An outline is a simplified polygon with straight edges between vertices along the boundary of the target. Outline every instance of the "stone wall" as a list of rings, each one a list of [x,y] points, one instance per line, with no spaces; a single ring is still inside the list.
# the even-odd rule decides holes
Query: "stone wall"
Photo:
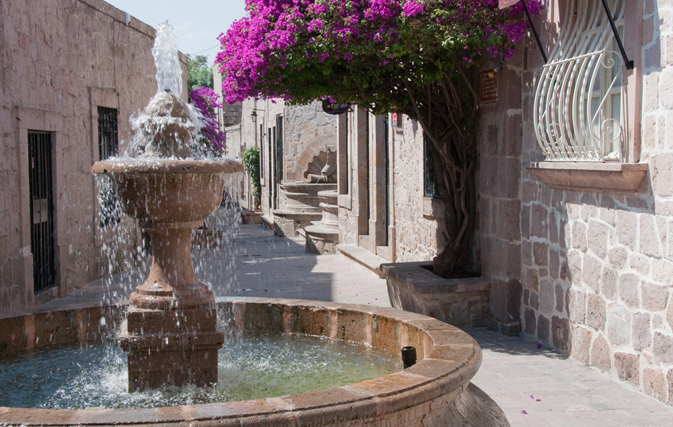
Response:
[[[641,152],[640,161],[649,164],[649,174],[636,194],[551,189],[524,170],[522,174],[521,248],[523,295],[523,329],[526,334],[585,364],[596,367],[662,401],[673,405],[673,145],[670,133],[673,116],[673,61],[670,56],[673,27],[667,18],[673,11],[673,5],[666,1],[647,0],[634,3],[636,11],[626,18],[643,25],[639,31],[628,33],[630,42],[642,40],[642,46],[626,46],[637,65],[628,83],[635,87],[642,81],[642,95],[629,98],[635,106],[636,117],[629,140]],[[535,141],[532,124],[532,90],[524,89],[523,163],[541,160],[540,150]],[[522,80],[525,87],[534,81],[540,70],[541,64],[530,49],[528,67]]]
[[[366,189],[366,179],[362,175],[367,173],[367,166],[366,158],[359,146],[359,142],[365,138],[366,127],[365,122],[365,114],[358,111],[358,107],[353,107],[353,111],[340,115],[341,124],[339,131],[340,145],[338,153],[339,159],[339,192],[338,201],[339,239],[340,244],[358,245],[359,234],[365,234],[362,230],[359,217],[367,217],[362,206],[367,204],[361,200],[363,193],[362,189]]]
[[[522,120],[522,70],[520,66],[523,55],[521,50],[497,72],[498,87],[497,102],[480,104],[479,129],[478,208],[478,228],[476,236],[480,249],[479,263],[482,275],[491,281],[490,311],[492,318],[491,326],[508,334],[515,334],[521,331],[520,317],[521,285],[521,232],[519,219],[521,210],[521,182],[522,164],[521,160]]]
[[[225,104],[223,109],[218,109],[218,117],[222,118],[221,122],[226,136],[226,144],[225,156],[234,159],[241,159],[245,150],[251,147],[260,147],[260,137],[264,137],[259,130],[259,125],[264,123],[264,116],[262,111],[257,122],[253,122],[252,115],[253,109],[264,109],[263,105],[257,106],[257,102],[252,99],[246,99],[245,101],[233,104]],[[245,174],[241,187],[240,195],[241,207],[252,210],[255,209],[251,183],[249,176]],[[218,73],[214,73],[214,90],[222,97],[221,77]],[[236,123],[232,125],[226,124],[232,122]],[[227,117],[231,118],[231,121],[226,120]]]
[[[322,109],[321,103],[315,102],[305,106],[285,106],[285,142],[284,146],[285,168],[285,174],[284,179],[289,182],[296,181],[305,181],[304,173],[306,172],[308,163],[312,161],[313,157],[329,149],[336,153],[336,116],[327,114]]]
[[[424,261],[431,260],[437,253],[438,242],[442,245],[443,209],[441,200],[424,197],[424,166],[423,131],[417,122],[410,120],[404,116],[399,127],[393,128],[392,139],[394,149],[393,160],[394,164],[392,181],[393,187],[395,228],[396,232],[395,245],[396,262]]]
[[[443,212],[441,200],[424,197],[424,166],[423,133],[418,123],[403,117],[394,123],[390,120],[387,124],[390,190],[386,194],[385,181],[385,123],[382,117],[374,117],[355,108],[352,112],[342,116],[344,139],[339,148],[339,218],[340,244],[358,246],[386,261],[395,262],[428,261],[436,255],[438,244],[443,244]],[[388,229],[385,230],[386,205],[390,208]],[[387,246],[383,243],[385,239],[383,233],[387,233]],[[367,152],[367,137],[371,142]]]
[[[98,159],[97,106],[118,109],[119,137],[121,145],[130,135],[129,115],[144,107],[156,90],[155,71],[151,51],[155,30],[133,17],[127,26],[123,12],[100,0],[45,0],[40,2],[20,0],[0,2],[0,120],[0,238],[4,242],[0,247],[0,311],[21,310],[72,290],[102,276],[110,268],[116,269],[129,259],[120,255],[113,263],[101,258],[100,249],[111,237],[98,233],[94,180],[90,172],[92,163]],[[48,131],[51,136],[52,150],[57,286],[36,296],[33,291],[33,262],[30,239],[30,208],[28,176],[27,130]],[[129,247],[119,247],[120,254]]]
[[[254,146],[261,147],[262,177],[262,210],[265,216],[271,218],[275,199],[282,196],[278,185],[272,185],[273,175],[272,150],[269,144],[269,134],[273,135],[273,128],[277,126],[277,116],[283,116],[283,182],[303,181],[308,162],[315,156],[329,147],[336,152],[336,118],[323,112],[320,103],[316,102],[305,106],[288,106],[281,99],[257,100],[251,98],[243,101],[240,105],[240,121],[238,125],[226,127],[227,139],[233,144],[227,148],[227,155],[231,157],[240,157],[247,148]],[[252,208],[252,201],[249,195],[251,189],[248,181],[244,187],[242,198],[244,207]],[[216,84],[215,89],[221,93],[221,86]],[[280,206],[284,202],[280,199],[276,206]],[[253,110],[256,114],[254,122],[252,118]]]

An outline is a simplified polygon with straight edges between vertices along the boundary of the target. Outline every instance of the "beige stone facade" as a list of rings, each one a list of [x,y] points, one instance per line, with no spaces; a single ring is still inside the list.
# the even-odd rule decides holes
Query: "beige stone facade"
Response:
[[[635,69],[624,71],[625,89],[629,95],[625,109],[629,111],[624,164],[647,165],[648,173],[636,192],[575,190],[548,186],[524,169],[521,176],[521,273],[523,289],[522,322],[525,333],[581,362],[607,372],[662,401],[673,404],[673,176],[673,135],[668,134],[672,106],[668,92],[673,83],[670,36],[673,28],[667,18],[673,11],[673,5],[666,1],[627,1],[624,37],[626,52],[635,62]],[[523,134],[522,160],[524,165],[541,160],[541,154],[532,133],[532,95],[528,89],[540,71],[539,57],[532,47],[528,51],[528,66],[518,71],[523,97],[521,110]],[[578,175],[587,174],[596,182],[608,174],[590,167],[572,173]],[[558,20],[558,16],[551,15],[549,20]]]
[[[423,132],[418,124],[406,118],[394,123],[388,118],[378,117],[354,108],[352,112],[340,116],[339,159],[339,198],[340,244],[362,247],[383,260],[396,262],[429,260],[436,254],[438,238],[441,242],[441,221],[436,220],[442,213],[437,204],[439,200],[424,196],[424,173]]]
[[[275,217],[273,211],[281,210],[287,203],[286,197],[281,187],[282,183],[302,182],[308,179],[304,176],[315,156],[328,150],[336,151],[336,118],[324,113],[320,104],[316,102],[306,106],[291,106],[279,99],[265,100],[247,99],[240,104],[240,122],[234,125],[225,127],[227,138],[227,157],[239,158],[247,148],[255,146],[260,148],[261,176],[262,193],[260,210],[271,225]],[[252,210],[254,206],[249,178],[247,177],[241,197],[243,207]],[[215,89],[221,93],[221,85],[216,81],[222,78],[216,75]]]
[[[660,400],[673,405],[673,147],[671,134],[673,67],[670,19],[673,7],[669,1],[639,0],[626,2],[623,36],[627,55],[636,62],[634,70],[623,70],[625,135],[621,160],[600,162],[546,162],[535,135],[533,102],[544,61],[532,37],[498,73],[498,101],[480,105],[478,226],[473,256],[483,276],[491,282],[490,305],[491,325],[507,333],[522,332],[549,347],[626,382]],[[441,220],[435,217],[439,201],[424,196],[423,133],[414,122],[403,119],[398,128],[389,124],[387,142],[376,124],[381,119],[354,111],[339,123],[339,216],[341,244],[362,247],[381,260],[397,262],[430,260],[437,251]],[[546,51],[551,51],[558,34],[563,2],[548,0],[546,16],[536,20]],[[380,146],[388,144],[389,188],[382,191]],[[382,244],[380,226],[388,205],[388,244]]]
[[[101,248],[109,242],[109,233],[100,230],[94,180],[90,172],[93,162],[99,160],[99,106],[116,110],[120,150],[130,135],[129,116],[143,107],[156,91],[155,70],[151,53],[154,29],[100,0],[54,0],[34,1],[0,1],[0,64],[0,238],[3,243],[0,248],[0,313],[22,310],[57,296],[61,296],[100,277],[128,258],[121,255],[127,247],[119,248],[119,262],[101,258]],[[47,138],[51,163],[51,209],[45,204],[53,221],[53,260],[35,260],[31,239],[31,224],[39,220],[35,214],[40,204],[31,200],[30,173],[35,164],[35,156],[29,156],[28,139],[36,133]],[[42,263],[52,263],[55,275],[44,291],[34,291],[34,271]],[[135,233],[131,233],[130,247],[137,244]]]

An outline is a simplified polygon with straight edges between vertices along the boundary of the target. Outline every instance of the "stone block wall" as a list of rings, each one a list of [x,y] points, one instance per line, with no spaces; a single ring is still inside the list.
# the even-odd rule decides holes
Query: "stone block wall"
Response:
[[[391,222],[387,230],[389,238],[385,253],[378,253],[379,247],[366,241],[377,222],[382,222],[381,215],[385,215],[381,192],[386,190],[373,184],[367,188],[367,174],[380,185],[384,182],[383,170],[374,171],[377,167],[374,157],[382,154],[370,150],[368,159],[366,151],[366,127],[365,120],[369,120],[370,135],[379,145],[383,144],[383,137],[377,133],[383,132],[382,121],[372,116],[368,118],[365,112],[358,114],[357,110],[348,114],[347,144],[348,148],[348,158],[344,160],[344,172],[340,174],[340,179],[348,181],[348,188],[343,188],[340,183],[339,212],[340,244],[363,246],[372,253],[392,262],[423,261],[431,260],[437,253],[438,242],[442,243],[443,229],[441,201],[424,197],[424,176],[423,131],[417,123],[403,116],[397,126],[388,123],[390,186],[389,201]],[[340,147],[339,158],[347,156],[343,153],[345,147]],[[373,208],[367,201],[368,196],[372,198]]]
[[[261,124],[264,130],[264,116],[260,115],[258,122],[253,122],[251,115],[253,108],[257,108],[256,103],[253,99],[248,99],[242,102],[231,105],[225,103],[224,108],[218,111],[218,117],[222,117],[224,129],[226,136],[226,148],[224,154],[227,157],[240,160],[245,150],[251,147],[257,146],[258,147],[263,146],[260,141],[265,135],[266,130],[260,134],[259,125]],[[241,184],[239,197],[242,207],[251,210],[255,208],[253,199],[251,182],[249,177],[246,173]],[[214,73],[214,90],[222,97],[221,77],[218,73]],[[236,124],[231,125],[227,125],[228,121],[224,117],[232,117],[232,111],[236,111]]]
[[[436,256],[438,245],[444,244],[443,237],[443,209],[441,200],[424,197],[424,152],[423,131],[418,123],[403,116],[399,127],[393,128],[392,136],[394,169],[392,180],[394,203],[394,213],[396,234],[395,243],[396,262],[425,261],[431,260]]]
[[[307,170],[307,165],[312,161],[314,156],[318,156],[321,152],[325,152],[329,149],[336,153],[336,116],[325,113],[320,102],[315,102],[305,106],[286,106],[285,121],[285,144],[284,148],[285,166],[285,174],[284,179],[289,182],[306,180],[304,174]]]
[[[262,210],[265,216],[272,217],[273,201],[268,200],[271,191],[272,198],[283,197],[277,184],[272,189],[273,169],[271,162],[273,154],[269,146],[269,130],[277,126],[276,117],[283,116],[283,171],[282,182],[304,181],[308,163],[321,152],[329,148],[336,153],[336,117],[324,113],[319,102],[304,106],[288,106],[281,99],[257,100],[251,98],[243,101],[240,106],[240,125],[225,127],[228,144],[238,145],[227,148],[227,156],[240,157],[247,147],[257,146],[261,148],[262,176]],[[251,190],[249,183],[244,186],[242,197],[244,207],[252,207],[249,194]],[[256,112],[255,122],[252,119],[252,111]],[[216,90],[221,91],[221,87],[216,84]],[[285,200],[279,200],[279,207]]]
[[[359,236],[366,233],[362,226],[361,218],[367,218],[367,202],[363,199],[368,193],[366,181],[369,166],[363,149],[366,132],[366,125],[367,115],[354,106],[352,111],[339,116],[340,124],[338,138],[343,142],[338,149],[339,164],[338,205],[339,237],[340,244],[359,245]]]
[[[35,303],[64,294],[104,275],[109,268],[118,269],[129,259],[121,254],[136,245],[135,240],[119,247],[114,261],[102,260],[100,249],[110,238],[98,232],[96,192],[91,172],[91,164],[98,159],[97,106],[118,109],[119,140],[122,147],[130,135],[129,115],[144,107],[156,90],[155,69],[151,52],[155,30],[134,18],[127,25],[123,12],[100,0],[44,0],[37,6],[34,1],[0,1],[0,82],[0,234],[0,312],[28,309]],[[39,296],[34,295],[30,238],[30,205],[28,185],[28,160],[26,135],[29,130],[46,131],[51,133],[55,227],[55,252],[57,268],[57,287]]]
[[[673,26],[668,18],[673,12],[673,3],[666,1],[646,0],[638,3],[642,9],[642,34],[631,34],[630,40],[642,38],[642,48],[631,50],[642,77],[642,106],[635,98],[636,130],[639,122],[642,128],[633,135],[634,153],[640,151],[640,161],[649,164],[649,173],[636,194],[550,189],[524,170],[522,174],[521,246],[523,297],[522,304],[523,330],[527,334],[584,364],[596,367],[662,401],[673,405],[673,152],[672,115],[673,61],[670,55],[673,50]],[[541,160],[540,150],[535,141],[532,125],[532,91],[524,91],[523,163]],[[530,61],[523,80],[524,84],[534,81],[541,64]],[[633,22],[641,22],[640,16],[635,16]]]
[[[476,238],[479,244],[479,263],[482,275],[490,280],[492,285],[490,299],[491,327],[508,334],[517,334],[521,328],[520,318],[521,284],[521,231],[519,219],[522,207],[521,176],[522,167],[521,156],[521,144],[523,131],[522,88],[522,49],[519,49],[514,57],[501,69],[497,71],[498,91],[496,102],[481,104],[479,120],[479,167],[477,175],[479,196],[478,201],[478,220]]]

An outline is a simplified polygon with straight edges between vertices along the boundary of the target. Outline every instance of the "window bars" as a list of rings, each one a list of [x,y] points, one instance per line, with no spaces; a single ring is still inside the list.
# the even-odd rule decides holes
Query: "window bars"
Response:
[[[99,159],[104,160],[110,157],[117,156],[119,151],[118,142],[118,110],[112,108],[98,107],[98,133]],[[106,227],[120,222],[120,208],[116,192],[111,179],[107,175],[98,177],[99,190],[100,220],[101,227]]]
[[[34,292],[39,292],[54,286],[56,278],[55,259],[54,255],[55,241],[52,176],[52,154],[51,133],[36,131],[28,131],[29,182],[31,219],[31,250],[33,257]]]
[[[555,46],[550,56],[550,62],[544,66],[536,91],[534,103],[534,122],[536,137],[547,161],[620,161],[622,157],[622,146],[625,139],[626,129],[622,104],[622,75],[624,64],[622,57],[618,51],[609,20],[601,2],[593,0],[575,0],[566,4],[559,42]],[[625,0],[608,0],[618,31],[623,30]]]
[[[110,157],[116,156],[118,153],[118,114],[117,109],[101,107],[98,107],[98,127],[99,159],[104,160]]]
[[[434,163],[430,140],[424,132],[423,138],[424,140],[424,196],[430,198],[439,198],[438,185],[438,179],[435,172]]]

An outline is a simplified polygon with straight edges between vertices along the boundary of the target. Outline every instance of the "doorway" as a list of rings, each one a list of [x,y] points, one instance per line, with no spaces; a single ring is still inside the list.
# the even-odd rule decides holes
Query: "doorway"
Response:
[[[34,292],[37,293],[55,286],[56,273],[55,268],[54,245],[54,220],[52,174],[52,153],[51,134],[47,132],[29,131],[28,136],[29,180],[31,225],[30,229],[31,239],[31,249],[33,256],[33,268]]]

